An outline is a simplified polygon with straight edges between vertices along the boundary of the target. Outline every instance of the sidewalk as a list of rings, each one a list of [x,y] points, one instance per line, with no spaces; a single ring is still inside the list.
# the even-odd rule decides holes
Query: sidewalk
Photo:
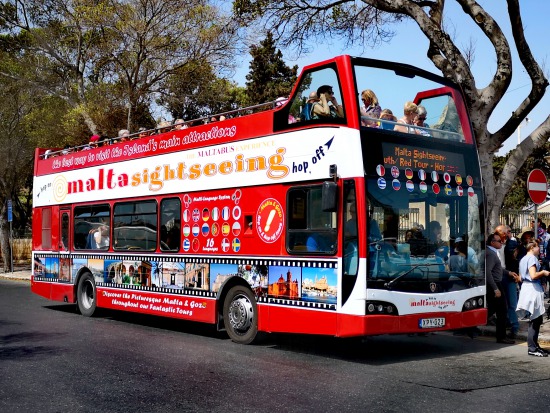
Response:
[[[14,269],[14,271],[12,272],[0,272],[0,279],[25,280],[30,282],[31,276],[31,270],[29,269]]]
[[[9,272],[6,273],[0,272],[0,279],[5,279],[25,281],[30,281],[31,277],[31,269],[15,269],[13,273]],[[546,316],[540,329],[539,342],[541,343],[550,344],[550,320],[546,320]],[[526,341],[527,339],[528,320],[520,320],[520,328],[516,338],[514,339],[518,342]],[[495,337],[496,327],[492,325],[479,326],[482,336]]]

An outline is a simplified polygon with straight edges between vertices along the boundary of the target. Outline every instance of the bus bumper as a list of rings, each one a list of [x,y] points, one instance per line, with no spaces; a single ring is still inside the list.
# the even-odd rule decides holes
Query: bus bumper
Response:
[[[461,312],[445,312],[414,314],[401,316],[381,315],[353,316],[353,315],[339,314],[338,321],[338,336],[342,337],[365,336],[387,334],[418,333],[452,330],[485,325],[487,321],[487,309],[484,308],[480,309],[472,310]],[[421,319],[439,319],[444,318],[445,322],[444,326],[436,328],[421,328]]]

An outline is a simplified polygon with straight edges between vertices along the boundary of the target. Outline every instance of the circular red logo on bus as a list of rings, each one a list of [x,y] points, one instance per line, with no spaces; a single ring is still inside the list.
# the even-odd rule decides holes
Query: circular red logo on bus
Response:
[[[284,228],[284,219],[283,208],[279,202],[272,198],[270,198],[263,201],[259,207],[256,216],[256,226],[258,234],[262,240],[268,243],[274,243],[281,235]]]

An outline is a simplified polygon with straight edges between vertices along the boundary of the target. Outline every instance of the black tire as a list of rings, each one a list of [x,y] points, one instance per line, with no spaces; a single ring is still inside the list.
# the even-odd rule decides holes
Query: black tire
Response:
[[[225,299],[223,307],[223,315],[224,325],[227,332],[232,341],[241,344],[249,344],[255,341],[258,337],[258,317],[256,300],[251,290],[243,286],[237,285],[230,289]]]
[[[77,302],[78,308],[81,314],[85,316],[89,317],[93,315],[96,309],[97,301],[97,293],[95,281],[93,276],[89,273],[84,273],[81,277],[78,283],[77,292]]]

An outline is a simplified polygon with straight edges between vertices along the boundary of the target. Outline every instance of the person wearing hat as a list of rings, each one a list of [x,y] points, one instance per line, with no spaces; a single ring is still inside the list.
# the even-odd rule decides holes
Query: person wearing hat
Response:
[[[309,97],[305,104],[300,117],[302,121],[306,121],[311,120],[312,116],[312,111],[313,105],[317,102],[319,102],[316,91],[312,91],[309,95]]]

